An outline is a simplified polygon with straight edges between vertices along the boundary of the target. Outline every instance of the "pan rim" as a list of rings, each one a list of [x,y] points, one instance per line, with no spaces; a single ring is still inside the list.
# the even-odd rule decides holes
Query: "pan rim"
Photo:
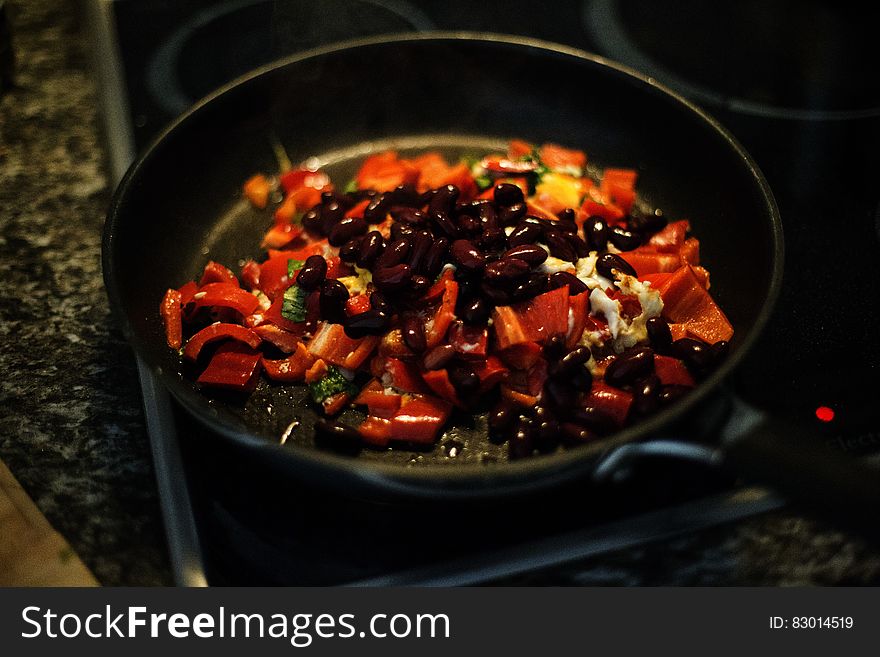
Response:
[[[427,496],[441,491],[445,495],[472,497],[503,494],[526,488],[544,488],[583,472],[584,465],[612,448],[658,432],[686,414],[717,388],[739,364],[763,330],[771,314],[781,290],[784,256],[783,230],[778,208],[769,185],[757,164],[731,133],[702,108],[645,74],[596,54],[561,44],[521,36],[463,31],[434,31],[415,34],[382,35],[345,41],[281,58],[240,76],[206,96],[173,121],[155,137],[128,169],[115,191],[108,209],[102,241],[103,276],[111,305],[128,342],[177,400],[205,426],[236,443],[265,457],[289,460],[294,467],[315,467],[322,475],[345,475],[367,485],[377,484],[386,491],[403,493],[410,496]],[[196,118],[204,108],[232,90],[273,71],[310,59],[365,48],[405,43],[462,41],[520,47],[572,58],[631,79],[668,98],[713,131],[742,164],[759,191],[769,221],[772,244],[772,270],[765,298],[756,318],[738,347],[722,365],[683,399],[658,414],[594,443],[524,460],[490,464],[472,463],[411,467],[402,464],[354,459],[318,449],[289,449],[233,427],[206,412],[178,388],[177,378],[159,368],[144,356],[145,345],[120,309],[124,307],[115,276],[115,233],[129,189],[138,182],[138,173],[152,160],[160,146],[169,136]]]

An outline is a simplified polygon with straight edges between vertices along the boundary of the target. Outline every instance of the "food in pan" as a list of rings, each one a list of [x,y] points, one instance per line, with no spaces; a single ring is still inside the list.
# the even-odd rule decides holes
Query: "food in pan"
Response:
[[[434,444],[458,412],[487,412],[490,438],[506,442],[512,459],[591,441],[643,419],[684,395],[724,359],[734,329],[709,292],[709,272],[700,265],[700,245],[686,218],[672,221],[637,197],[636,170],[588,167],[585,153],[549,143],[539,147],[514,139],[506,152],[450,164],[436,151],[408,159],[391,150],[366,157],[353,181],[340,190],[321,170],[301,167],[271,179],[259,173],[244,183],[244,193],[254,207],[274,218],[260,246],[268,252],[261,262],[249,259],[236,273],[220,263],[208,262],[199,279],[167,292],[160,307],[168,342],[196,373],[198,386],[249,393],[264,375],[273,384],[304,383],[326,418],[316,423],[316,431],[382,449],[397,444]],[[367,418],[356,427],[332,419],[351,404],[365,409]]]

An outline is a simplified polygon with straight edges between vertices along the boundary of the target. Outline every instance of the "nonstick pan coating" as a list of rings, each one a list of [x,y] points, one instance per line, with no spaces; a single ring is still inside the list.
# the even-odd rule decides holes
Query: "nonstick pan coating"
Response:
[[[470,495],[548,484],[582,471],[612,446],[654,433],[688,411],[735,366],[764,324],[781,280],[782,232],[772,196],[754,162],[717,123],[686,101],[638,74],[581,51],[514,37],[447,34],[359,41],[294,57],[256,71],[204,100],[162,134],[128,172],[114,197],[105,231],[104,272],[111,301],[134,348],[184,406],[225,439],[286,473],[353,486],[364,485],[421,494],[437,492]],[[268,224],[265,216],[254,211],[241,199],[241,183],[256,171],[277,172],[279,147],[296,163],[317,155],[336,181],[347,181],[366,152],[394,146],[403,152],[437,148],[451,156],[497,149],[513,137],[585,149],[593,165],[638,167],[640,193],[673,218],[690,218],[712,277],[712,292],[737,329],[729,359],[684,401],[655,417],[590,446],[508,464],[504,449],[487,442],[484,419],[464,415],[434,451],[364,451],[355,459],[314,448],[310,428],[314,418],[301,386],[273,386],[264,381],[247,403],[203,394],[182,374],[178,358],[166,345],[157,306],[165,290],[195,278],[209,258],[236,269],[241,260],[260,256],[258,244]],[[293,423],[287,442],[279,447],[279,436]]]

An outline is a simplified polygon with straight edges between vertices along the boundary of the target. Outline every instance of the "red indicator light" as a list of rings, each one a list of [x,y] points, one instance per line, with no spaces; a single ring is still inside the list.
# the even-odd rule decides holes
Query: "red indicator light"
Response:
[[[830,422],[834,419],[835,413],[833,409],[825,406],[821,406],[815,409],[815,415],[817,419],[825,423]]]

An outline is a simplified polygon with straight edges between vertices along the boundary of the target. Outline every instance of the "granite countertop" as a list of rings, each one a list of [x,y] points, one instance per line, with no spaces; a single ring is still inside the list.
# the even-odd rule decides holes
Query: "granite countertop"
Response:
[[[0,387],[0,455],[40,508],[105,585],[168,585],[172,580],[133,357],[111,316],[101,276],[101,228],[111,192],[86,44],[73,2],[58,0],[14,0],[9,4],[18,64],[17,87],[0,98],[0,328],[0,366],[4,374]],[[880,552],[845,534],[791,512],[779,512],[520,579],[535,584],[831,585],[880,583]]]

